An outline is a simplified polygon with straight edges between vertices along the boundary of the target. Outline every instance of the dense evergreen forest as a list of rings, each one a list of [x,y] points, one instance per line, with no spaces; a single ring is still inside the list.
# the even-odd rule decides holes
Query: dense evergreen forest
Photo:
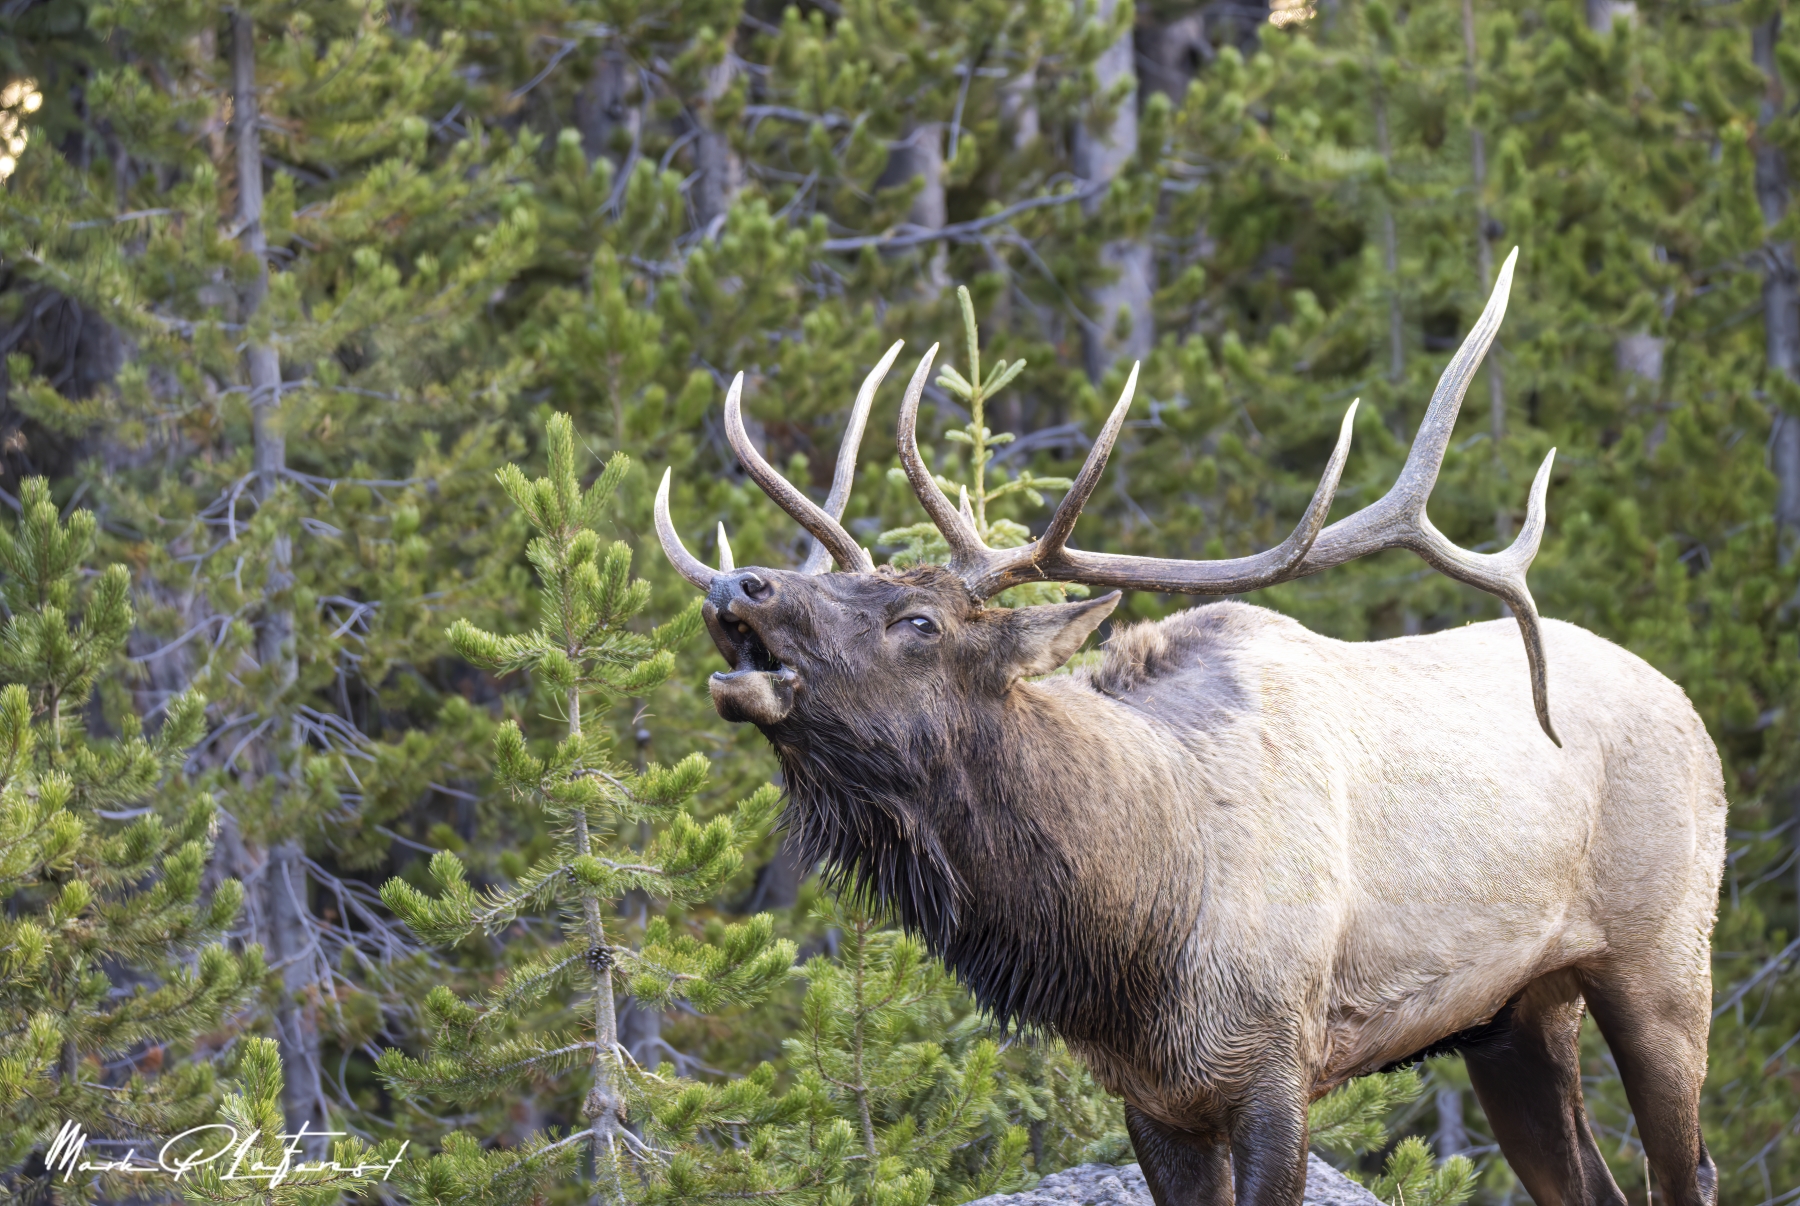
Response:
[[[1530,581],[1541,610],[1618,641],[1682,684],[1718,742],[1734,811],[1715,945],[1716,1010],[1703,1120],[1726,1204],[1800,1202],[1800,267],[1797,263],[1800,39],[1773,0],[913,0],[255,0],[0,0],[0,1199],[542,1202],[780,1200],[845,1206],[952,1206],[1084,1160],[1130,1160],[1118,1107],[1054,1041],[994,1028],[914,940],[821,885],[782,845],[775,764],[755,730],[717,719],[705,683],[718,664],[688,588],[657,551],[651,501],[665,469],[687,546],[714,562],[798,566],[809,540],[746,479],[723,434],[724,387],[741,370],[751,435],[788,477],[823,499],[854,392],[890,343],[945,347],[922,421],[938,473],[967,487],[992,543],[1021,543],[1041,528],[1136,361],[1138,402],[1075,539],[1084,547],[1169,557],[1240,556],[1277,543],[1304,507],[1351,398],[1362,399],[1335,516],[1376,499],[1393,479],[1436,380],[1516,245],[1513,299],[1432,496],[1431,520],[1466,549],[1510,541],[1537,463],[1555,446],[1549,529]],[[1314,1108],[1314,1144],[1394,1203],[1523,1202],[1455,1058],[1353,1083]],[[1374,640],[1498,616],[1499,604],[1396,551],[1251,596],[1337,638]],[[98,1155],[223,1119],[274,1160],[284,1127],[340,1131],[339,1172],[288,1183],[61,1173],[53,1144],[72,1119]],[[941,556],[894,458],[896,380],[879,393],[845,523],[883,561]],[[1584,1078],[1595,1135],[1629,1201],[1657,1201],[1617,1071],[1590,1025]],[[1193,600],[1137,592],[1114,621],[1170,615]]]

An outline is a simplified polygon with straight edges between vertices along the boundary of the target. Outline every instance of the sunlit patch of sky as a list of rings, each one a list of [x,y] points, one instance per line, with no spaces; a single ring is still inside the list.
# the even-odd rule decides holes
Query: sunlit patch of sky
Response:
[[[17,79],[0,88],[0,181],[6,180],[16,169],[19,157],[27,147],[29,131],[24,118],[41,107],[43,96],[32,79]]]

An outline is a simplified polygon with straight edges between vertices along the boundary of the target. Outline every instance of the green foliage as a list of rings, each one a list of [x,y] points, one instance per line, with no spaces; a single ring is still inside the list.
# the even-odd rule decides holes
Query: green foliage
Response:
[[[1419,1096],[1423,1087],[1417,1072],[1411,1068],[1356,1078],[1348,1082],[1314,1104],[1309,1111],[1310,1138],[1314,1147],[1341,1157],[1353,1156],[1383,1146],[1388,1140],[1387,1119],[1396,1107],[1409,1103]]]
[[[649,1078],[638,1083],[649,1104],[648,1137],[662,1157],[649,1167],[644,1200],[668,1204],[722,1201],[753,1195],[787,1201],[833,1201],[849,1206],[944,1206],[1025,1187],[1032,1179],[1026,1159],[1034,1154],[1040,1171],[1062,1166],[1092,1148],[1110,1156],[1122,1146],[1122,1115],[1059,1044],[1037,1037],[1009,1036],[1004,1043],[917,939],[892,929],[853,904],[823,905],[816,918],[837,941],[836,953],[810,958],[801,972],[807,983],[796,1034],[784,1041],[784,1059],[719,1085]]]
[[[541,584],[536,629],[505,637],[459,619],[449,634],[454,648],[472,664],[499,672],[525,671],[538,696],[556,708],[563,735],[552,744],[530,742],[517,721],[504,723],[495,734],[495,780],[515,801],[547,817],[556,841],[513,880],[479,893],[467,883],[463,861],[443,850],[428,865],[435,896],[398,877],[385,884],[381,898],[422,940],[452,947],[477,932],[498,935],[532,912],[557,919],[561,940],[509,942],[507,970],[494,987],[469,1002],[441,983],[423,1001],[424,1058],[390,1047],[377,1062],[383,1080],[401,1098],[477,1103],[583,1068],[590,1083],[582,1111],[587,1125],[564,1136],[530,1134],[519,1151],[484,1151],[476,1138],[447,1137],[442,1154],[407,1172],[406,1183],[420,1199],[507,1202],[567,1180],[571,1144],[591,1140],[590,1158],[602,1185],[617,1191],[627,1173],[626,1151],[654,1161],[655,1153],[629,1129],[628,1081],[641,1074],[618,1043],[614,975],[643,1006],[665,1009],[680,1003],[706,1012],[756,1003],[789,979],[795,952],[765,915],[741,922],[677,923],[682,909],[711,899],[738,869],[743,844],[769,822],[778,793],[767,787],[703,824],[692,813],[707,774],[706,758],[695,755],[672,767],[627,768],[612,756],[609,734],[583,727],[583,703],[651,691],[673,671],[673,648],[694,632],[699,603],[646,634],[630,627],[649,601],[648,585],[630,576],[630,548],[619,542],[603,549],[598,529],[629,464],[616,453],[592,486],[581,486],[571,420],[554,414],[546,426],[549,475],[535,480],[509,465],[497,477],[536,533],[525,550]],[[610,935],[602,910],[631,892],[655,897],[663,910],[634,945]],[[594,1023],[591,1039],[568,1025],[583,1007]]]
[[[1308,1116],[1313,1147],[1346,1158],[1386,1148],[1390,1142],[1388,1120],[1396,1110],[1418,1098],[1424,1086],[1416,1070],[1409,1068],[1353,1079],[1314,1104]],[[1388,1153],[1382,1173],[1368,1185],[1373,1193],[1391,1206],[1457,1206],[1475,1194],[1477,1178],[1475,1167],[1468,1158],[1457,1154],[1437,1164],[1429,1145],[1416,1134],[1403,1137]]]
[[[1412,1135],[1402,1140],[1388,1157],[1382,1175],[1371,1182],[1370,1189],[1378,1197],[1394,1206],[1456,1206],[1473,1195],[1476,1187],[1476,1176],[1473,1163],[1464,1156],[1453,1156],[1440,1165],[1436,1164],[1430,1148],[1420,1136]]]
[[[229,1079],[214,1128],[170,1148],[170,1163],[192,1158],[199,1163],[180,1189],[188,1203],[246,1204],[250,1206],[330,1206],[346,1194],[387,1182],[404,1156],[404,1143],[391,1139],[373,1147],[356,1137],[332,1142],[328,1156],[312,1159],[288,1146],[281,1137],[287,1127],[282,1112],[283,1075],[278,1044],[269,1038],[251,1037],[236,1051],[236,1074]]]
[[[582,729],[583,697],[646,692],[671,669],[671,646],[692,632],[697,603],[669,624],[640,635],[626,627],[645,606],[649,592],[629,578],[629,551],[619,543],[602,552],[596,528],[628,465],[619,453],[586,491],[576,473],[572,423],[554,415],[547,427],[550,474],[535,481],[513,468],[498,477],[537,533],[527,552],[542,584],[537,629],[504,637],[458,621],[452,644],[471,663],[502,672],[525,670],[564,723],[567,735],[546,751],[510,721],[495,733],[495,783],[558,823],[560,843],[507,885],[476,893],[459,858],[441,851],[429,863],[433,895],[399,878],[387,883],[382,898],[421,937],[439,946],[505,930],[529,909],[562,911],[571,941],[512,958],[504,981],[472,1005],[440,985],[425,998],[425,1058],[386,1051],[380,1073],[402,1095],[471,1104],[587,1064],[594,1079],[587,1106],[602,1177],[618,1146],[633,1153],[632,1170],[648,1200],[710,1200],[750,1193],[787,1197],[830,1195],[875,1205],[959,1201],[1021,1185],[1028,1150],[1054,1160],[1093,1142],[1119,1146],[1119,1113],[1060,1047],[1034,1040],[1008,1060],[947,973],[913,938],[881,929],[866,913],[829,911],[817,923],[840,938],[839,956],[809,961],[798,1036],[785,1043],[790,1087],[777,1092],[776,1067],[766,1064],[742,1079],[707,1083],[642,1069],[568,1032],[533,1028],[524,1020],[590,974],[600,1034],[612,1028],[613,970],[640,1007],[665,1008],[680,1002],[705,1013],[756,1005],[791,976],[795,944],[777,937],[772,917],[683,923],[679,915],[714,896],[737,868],[742,844],[770,821],[779,794],[769,786],[703,824],[691,811],[707,774],[704,757],[633,771],[607,758],[609,742]],[[535,1134],[513,1151],[489,1154],[452,1135],[432,1162],[408,1172],[409,1192],[426,1199],[500,1200],[568,1177],[567,1148],[581,1131],[561,1139]],[[634,893],[649,895],[666,911],[647,921],[638,947],[605,940],[600,905]],[[622,1116],[640,1123],[643,1139],[615,1125]]]
[[[997,1093],[998,1047],[990,1037],[975,1041],[954,1059],[929,1034],[953,998],[948,971],[927,956],[917,938],[880,930],[868,915],[840,911],[827,919],[842,938],[837,960],[815,957],[805,968],[808,984],[799,1036],[787,1040],[788,1061],[817,1105],[804,1131],[793,1132],[793,1140],[808,1147],[810,1134],[849,1124],[865,1160],[850,1167],[855,1202],[957,1202],[1017,1186],[1028,1137],[1022,1128],[1010,1127],[991,1138],[979,1161],[953,1171],[951,1161],[987,1120]]]
[[[191,693],[170,700],[155,731],[147,737],[135,712],[89,710],[96,681],[118,670],[133,616],[127,567],[115,564],[91,573],[96,517],[79,509],[63,520],[43,478],[24,483],[17,522],[0,535],[0,594],[8,613],[0,635],[0,896],[0,1014],[10,1020],[0,1039],[0,1169],[9,1169],[69,1120],[97,1133],[121,1124],[143,1131],[180,1130],[208,1119],[220,1097],[215,1070],[206,1057],[218,1041],[213,1032],[259,985],[264,973],[260,948],[232,954],[216,941],[237,918],[244,893],[236,880],[202,882],[215,822],[212,801],[187,786],[181,767],[204,728],[204,702]],[[69,1192],[85,1199],[95,1178],[87,1173],[70,1182]]]
[[[132,673],[102,684],[106,713],[159,713],[191,691],[211,702],[191,757],[192,792],[216,802],[220,836],[205,877],[252,885],[238,940],[267,946],[273,967],[247,1026],[273,1024],[289,1051],[289,1113],[328,1102],[351,1116],[381,1098],[369,1057],[384,1032],[405,1029],[429,978],[423,961],[365,883],[393,873],[392,842],[423,843],[440,823],[461,842],[477,837],[472,824],[431,804],[473,796],[483,777],[493,721],[444,638],[444,607],[494,625],[517,609],[504,590],[488,611],[473,610],[471,583],[507,573],[516,559],[491,473],[524,443],[507,410],[525,361],[479,332],[488,301],[537,255],[528,183],[531,138],[434,144],[429,125],[468,96],[462,34],[438,26],[431,39],[408,36],[380,5],[150,4],[128,2],[44,7],[0,31],[6,69],[43,82],[47,96],[19,169],[0,189],[0,308],[10,352],[0,383],[31,431],[14,443],[49,459],[96,511],[105,555],[138,571]],[[260,159],[266,165],[260,259],[239,212],[233,17],[250,20]],[[245,349],[270,348],[281,383],[275,402],[253,389]],[[32,322],[49,308],[92,336],[65,360],[55,332]],[[128,777],[96,765],[91,780],[131,791]],[[391,1121],[361,1117],[364,1132],[405,1133]]]

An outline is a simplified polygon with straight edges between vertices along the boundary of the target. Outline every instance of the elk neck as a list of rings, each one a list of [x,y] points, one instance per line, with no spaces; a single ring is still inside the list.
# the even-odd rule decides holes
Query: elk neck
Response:
[[[1204,884],[1203,843],[1192,829],[1193,759],[1162,723],[1133,702],[1098,691],[1085,671],[1017,684],[1001,699],[958,694],[920,714],[870,718],[854,709],[817,708],[791,730],[772,734],[791,791],[785,822],[806,864],[822,863],[837,888],[860,890],[892,909],[967,985],[980,1003],[1004,1021],[1049,1027],[1067,1038],[1115,1042],[1149,1031],[1175,1000],[1184,939],[1194,928]]]

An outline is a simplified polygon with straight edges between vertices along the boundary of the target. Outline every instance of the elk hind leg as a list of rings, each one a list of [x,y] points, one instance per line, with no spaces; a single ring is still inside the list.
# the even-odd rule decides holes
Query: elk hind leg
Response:
[[[1128,1104],[1125,1108],[1127,1129],[1147,1183],[1156,1206],[1230,1206],[1234,1201],[1230,1149],[1224,1134],[1212,1135],[1168,1127]]]
[[[1717,1172],[1701,1136],[1699,1103],[1705,1073],[1711,1004],[1710,974],[1703,964],[1698,975],[1659,965],[1657,960],[1634,959],[1628,969],[1585,973],[1584,989],[1595,1018],[1617,1064],[1653,1176],[1656,1200],[1669,1206],[1716,1206]]]
[[[1582,1099],[1578,1044],[1584,1008],[1579,981],[1571,971],[1548,974],[1529,984],[1481,1041],[1463,1051],[1473,1089],[1506,1160],[1537,1206],[1626,1206],[1626,1200],[1614,1182],[1589,1128]]]

